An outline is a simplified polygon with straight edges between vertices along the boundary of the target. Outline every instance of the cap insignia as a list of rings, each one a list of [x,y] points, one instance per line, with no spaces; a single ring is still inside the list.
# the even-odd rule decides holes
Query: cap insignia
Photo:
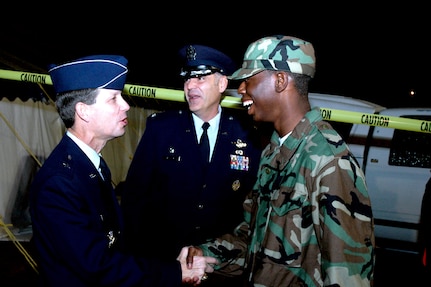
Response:
[[[195,48],[191,45],[187,48],[187,58],[189,61],[192,60],[196,60],[196,52]]]

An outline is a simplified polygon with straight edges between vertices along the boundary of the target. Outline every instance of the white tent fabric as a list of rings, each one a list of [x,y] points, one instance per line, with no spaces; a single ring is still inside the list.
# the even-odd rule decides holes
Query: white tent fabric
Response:
[[[31,228],[26,198],[29,186],[35,173],[52,150],[60,140],[65,131],[64,125],[60,119],[53,103],[46,103],[30,100],[24,102],[18,98],[13,101],[3,98],[0,102],[0,144],[1,148],[0,159],[0,218],[7,226],[0,227],[0,240],[10,240],[4,228],[10,229],[18,240],[28,241],[31,237]],[[124,180],[135,149],[145,128],[146,119],[154,110],[132,107],[128,113],[129,123],[125,135],[109,142],[101,152],[111,169],[113,184],[115,185]]]

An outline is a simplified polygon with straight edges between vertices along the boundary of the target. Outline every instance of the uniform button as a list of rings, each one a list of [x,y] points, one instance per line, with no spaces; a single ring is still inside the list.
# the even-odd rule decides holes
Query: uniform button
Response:
[[[201,210],[205,207],[204,206],[203,204],[199,204],[198,207],[199,210]]]

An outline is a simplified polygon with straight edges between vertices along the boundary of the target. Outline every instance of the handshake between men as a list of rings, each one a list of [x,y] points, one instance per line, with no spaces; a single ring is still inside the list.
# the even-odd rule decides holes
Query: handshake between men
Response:
[[[210,273],[214,271],[213,264],[219,264],[218,260],[214,257],[204,256],[202,250],[196,247],[191,246],[189,247],[183,247],[177,259],[181,264],[182,274],[182,283],[190,285],[195,286],[199,285],[202,281],[207,279],[207,272]]]

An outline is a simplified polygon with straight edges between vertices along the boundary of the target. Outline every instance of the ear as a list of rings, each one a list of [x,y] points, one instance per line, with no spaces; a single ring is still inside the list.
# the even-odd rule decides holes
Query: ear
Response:
[[[84,121],[88,122],[89,115],[88,112],[88,105],[84,104],[86,103],[78,102],[75,106],[75,111],[76,115]]]
[[[276,73],[275,72],[276,79],[275,84],[275,88],[277,92],[279,92],[283,91],[287,87],[289,80],[288,74],[285,72],[280,71]]]
[[[219,78],[218,84],[220,93],[222,93],[227,89],[228,85],[228,80],[226,76],[223,76]]]

